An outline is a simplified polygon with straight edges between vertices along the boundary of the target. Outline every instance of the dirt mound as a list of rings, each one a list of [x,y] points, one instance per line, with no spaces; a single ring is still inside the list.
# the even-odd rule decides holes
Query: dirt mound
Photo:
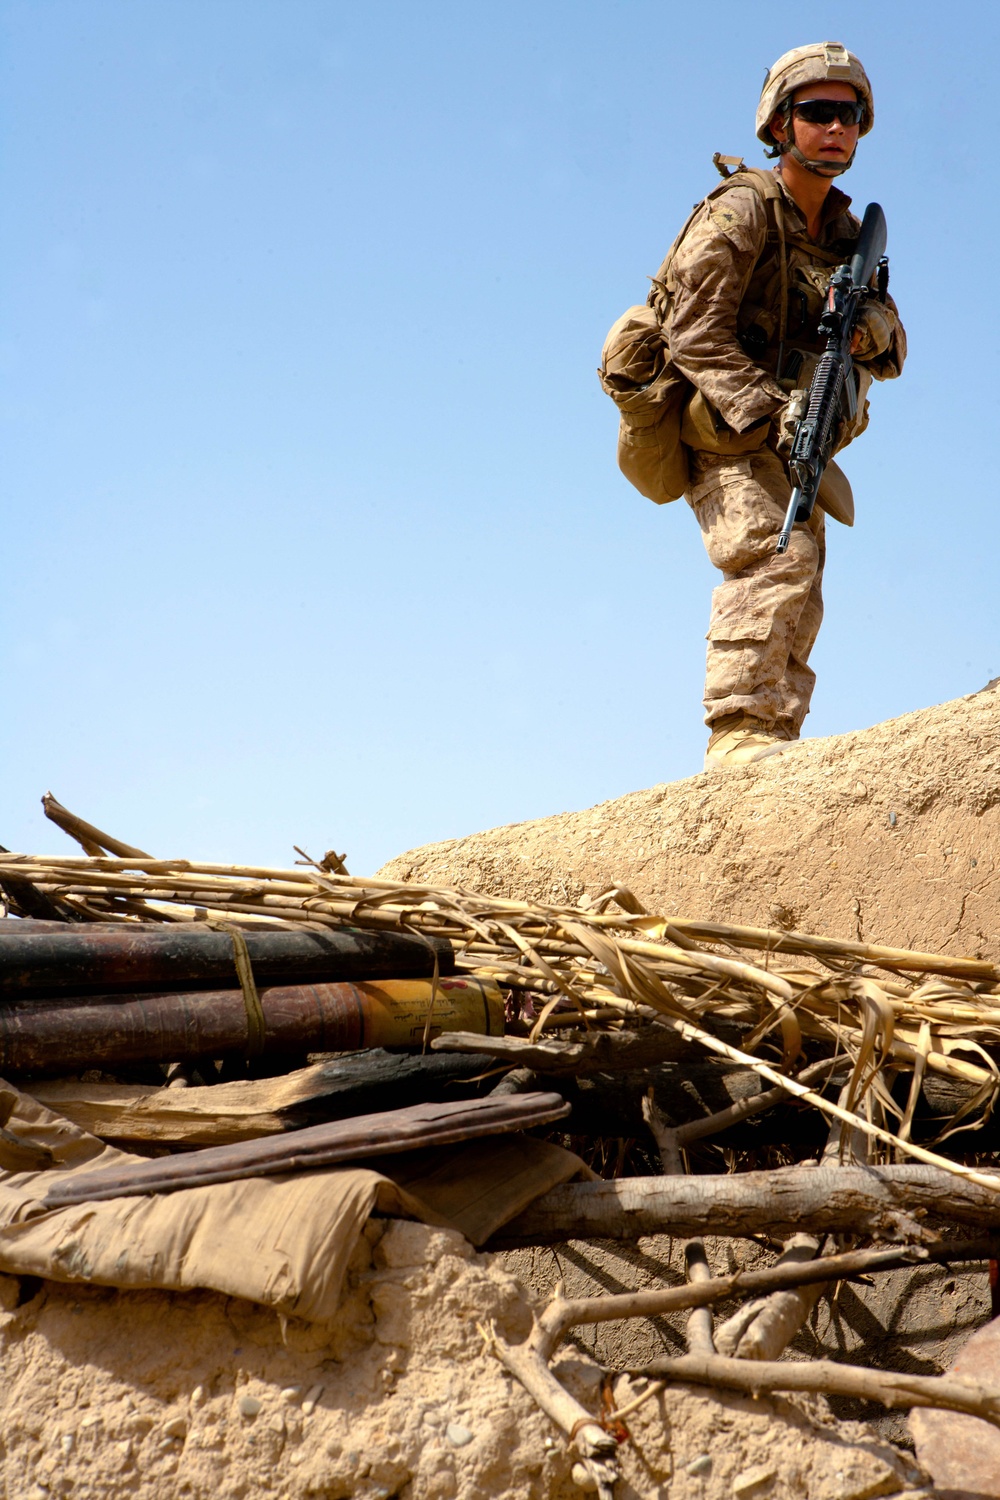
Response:
[[[826,935],[966,955],[996,957],[1000,864],[1000,685],[999,678],[976,694],[849,734],[804,741],[756,766],[706,773],[634,793],[592,808],[513,825],[410,851],[383,866],[381,877],[457,885],[519,899],[572,903],[621,882],[659,912],[691,918],[793,928]]]
[[[6,1381],[1,1396],[0,1486],[3,1494],[37,1500],[70,1494],[80,1500],[264,1500],[277,1495],[292,1500],[478,1500],[484,1496],[563,1500],[583,1494],[572,1479],[573,1458],[562,1437],[487,1350],[477,1323],[490,1322],[507,1338],[523,1337],[529,1325],[529,1304],[517,1281],[455,1233],[412,1223],[371,1221],[354,1255],[342,1307],[329,1325],[279,1320],[272,1311],[212,1294],[129,1293],[44,1283],[25,1304],[0,1313],[0,1337]],[[635,1413],[632,1444],[622,1449],[623,1500],[726,1500],[733,1494],[767,1493],[771,1500],[852,1500],[900,1493],[918,1476],[909,1460],[858,1424],[833,1424],[821,1402],[741,1398],[678,1387]],[[601,1371],[585,1356],[568,1347],[556,1373],[589,1409],[598,1409]],[[19,1287],[14,1278],[2,1278],[8,1304]],[[620,1403],[636,1391],[625,1379],[615,1394]]]
[[[353,1257],[341,1306],[330,1323],[307,1323],[212,1293],[125,1292],[45,1283],[32,1300],[0,1317],[5,1384],[0,1399],[3,1426],[2,1493],[39,1500],[70,1493],[81,1500],[176,1500],[255,1500],[259,1497],[413,1497],[469,1500],[485,1494],[543,1494],[569,1500],[571,1459],[548,1438],[551,1426],[484,1348],[476,1319],[492,1320],[511,1337],[523,1336],[530,1315],[515,1280],[476,1256],[462,1236],[412,1223],[370,1221]]]
[[[581,1493],[566,1442],[487,1349],[483,1327],[519,1340],[530,1325],[531,1285],[543,1296],[553,1252],[533,1252],[518,1281],[501,1259],[477,1255],[460,1235],[419,1224],[371,1221],[355,1251],[338,1315],[327,1324],[308,1324],[214,1293],[123,1292],[0,1277],[0,1347],[6,1379],[0,1397],[0,1492],[40,1500],[72,1494],[82,1500],[274,1500],[474,1500],[481,1496],[565,1500]],[[700,775],[591,809],[491,831],[404,854],[380,873],[397,879],[459,885],[525,899],[575,902],[620,881],[659,911],[996,957],[1000,798],[1000,693],[996,682],[978,694],[850,735],[805,742],[754,768]],[[621,1453],[621,1500],[752,1500],[857,1500],[878,1495],[929,1496],[910,1460],[861,1424],[834,1422],[822,1401],[752,1399],[678,1386],[634,1411]],[[556,1372],[589,1411],[599,1409],[601,1371],[584,1349],[567,1345]],[[599,1286],[614,1285],[622,1269],[569,1246],[561,1257]],[[873,1321],[847,1297],[836,1316],[870,1338]],[[984,1288],[974,1306],[964,1292],[934,1316],[953,1328],[960,1304],[983,1316]],[[618,1406],[641,1389],[622,1377],[612,1393]]]

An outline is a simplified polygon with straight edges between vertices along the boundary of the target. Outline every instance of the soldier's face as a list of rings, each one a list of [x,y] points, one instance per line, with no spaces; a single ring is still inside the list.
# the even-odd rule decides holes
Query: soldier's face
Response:
[[[856,147],[860,131],[860,125],[843,125],[837,118],[825,125],[811,123],[793,114],[794,140],[799,149],[808,160],[815,161],[829,160],[833,165],[848,163]],[[796,90],[792,97],[793,103],[809,99],[822,99],[856,101],[857,93],[853,86],[842,82],[819,82]],[[772,134],[780,142],[784,142],[787,138],[781,115],[776,113],[771,123]]]

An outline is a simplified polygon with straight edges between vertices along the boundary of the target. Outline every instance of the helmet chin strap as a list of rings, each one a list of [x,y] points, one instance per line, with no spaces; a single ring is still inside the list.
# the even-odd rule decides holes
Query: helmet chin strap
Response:
[[[856,149],[846,163],[838,163],[821,159],[817,160],[808,159],[794,143],[790,142],[784,146],[782,154],[787,153],[801,166],[806,170],[821,177],[833,178],[846,172],[852,166]]]

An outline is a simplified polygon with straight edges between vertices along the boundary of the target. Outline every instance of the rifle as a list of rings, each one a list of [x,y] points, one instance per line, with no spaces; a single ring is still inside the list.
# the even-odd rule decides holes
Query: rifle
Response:
[[[850,261],[837,267],[830,279],[826,306],[818,328],[827,338],[826,348],[817,365],[808,393],[806,411],[797,423],[788,461],[794,487],[776,547],[777,554],[786,552],[794,523],[806,521],[811,516],[825,468],[831,456],[836,429],[846,403],[847,419],[853,419],[857,410],[857,391],[851,355],[851,342],[862,306],[875,294],[884,302],[888,284],[888,263],[884,254],[888,232],[883,210],[876,202],[865,210],[856,250]],[[877,266],[878,272],[876,290],[869,285]]]

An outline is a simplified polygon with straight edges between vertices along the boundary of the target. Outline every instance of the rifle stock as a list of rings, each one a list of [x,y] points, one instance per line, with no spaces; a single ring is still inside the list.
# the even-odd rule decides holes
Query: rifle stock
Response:
[[[855,286],[867,287],[879,262],[885,254],[887,239],[887,226],[884,213],[880,205],[873,203],[868,205],[863,219],[856,251],[850,262],[852,280]]]

